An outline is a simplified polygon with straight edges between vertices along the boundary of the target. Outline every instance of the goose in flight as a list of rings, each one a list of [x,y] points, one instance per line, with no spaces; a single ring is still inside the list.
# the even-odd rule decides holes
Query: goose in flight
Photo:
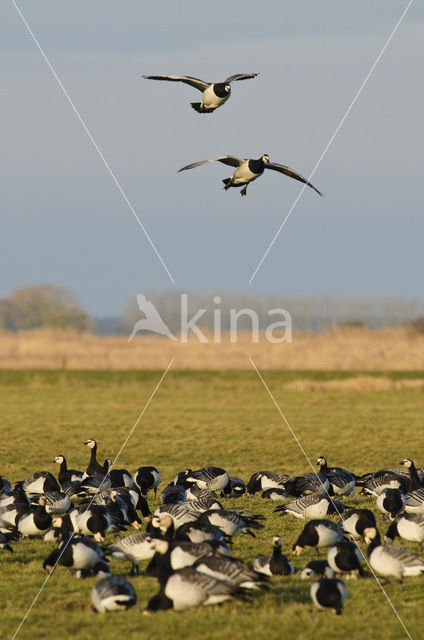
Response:
[[[146,316],[137,322],[136,322],[128,342],[130,342],[134,336],[138,331],[147,330],[166,336],[175,341],[178,340],[171,332],[160,316],[159,313],[153,304],[141,292],[137,296],[137,303],[140,310]]]
[[[264,154],[260,159],[244,159],[231,156],[223,156],[192,163],[178,170],[182,171],[195,168],[204,164],[217,161],[236,168],[231,178],[224,179],[224,190],[228,190],[231,187],[235,187],[244,186],[240,193],[242,196],[246,195],[248,184],[262,175],[265,169],[270,169],[284,174],[309,186],[321,196],[324,195],[311,184],[308,180],[292,169],[284,165],[271,163],[267,154]]]
[[[191,86],[202,92],[202,101],[191,103],[192,108],[199,113],[211,113],[226,102],[230,96],[231,92],[231,82],[254,78],[259,74],[255,73],[252,74],[236,74],[229,77],[222,82],[216,83],[212,83],[206,82],[200,79],[188,76],[162,76],[158,75],[142,76],[146,79],[159,80],[175,82],[182,82]]]

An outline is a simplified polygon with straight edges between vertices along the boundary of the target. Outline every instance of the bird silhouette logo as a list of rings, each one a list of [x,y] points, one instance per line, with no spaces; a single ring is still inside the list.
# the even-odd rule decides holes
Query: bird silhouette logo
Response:
[[[175,341],[177,341],[177,339],[171,332],[166,324],[165,324],[155,306],[140,292],[137,296],[137,303],[140,310],[146,317],[142,318],[135,323],[132,333],[128,340],[129,343],[137,332],[147,330],[161,335],[166,336]]]

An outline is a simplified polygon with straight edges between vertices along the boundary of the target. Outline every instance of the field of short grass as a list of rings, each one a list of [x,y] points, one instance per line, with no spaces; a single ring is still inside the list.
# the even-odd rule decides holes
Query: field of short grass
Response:
[[[101,616],[91,611],[90,592],[96,579],[80,581],[60,566],[50,578],[16,637],[23,640],[59,638],[115,640],[119,638],[145,640],[152,638],[234,640],[296,638],[320,639],[337,637],[398,639],[407,636],[374,578],[347,582],[349,596],[342,616],[316,611],[309,600],[309,582],[300,580],[299,575],[273,579],[269,593],[258,593],[247,602],[232,602],[179,614],[168,612],[143,617],[142,611],[157,587],[155,580],[141,575],[132,579],[138,598],[137,606],[125,613]],[[254,471],[269,469],[295,475],[310,471],[305,458],[254,371],[174,371],[170,370],[124,449],[116,465],[134,471],[138,466],[152,464],[160,469],[164,486],[182,469],[218,465],[247,480]],[[82,443],[90,437],[98,441],[100,459],[115,457],[160,378],[161,372],[0,371],[0,474],[14,482],[40,470],[58,471],[52,461],[57,454],[64,454],[71,468],[84,469],[90,453]],[[360,375],[356,373],[284,372],[271,371],[263,374],[279,405],[313,463],[320,454],[326,456],[329,464],[343,466],[359,474],[385,466],[396,466],[400,459],[407,456],[424,465],[424,400],[421,386],[410,384],[386,386],[336,384]],[[11,638],[45,580],[41,564],[55,544],[32,540],[13,543],[14,554],[0,551],[1,638]],[[252,499],[224,500],[225,505],[266,515],[265,528],[254,538],[243,535],[234,539],[233,555],[249,560],[269,550],[272,536],[279,533],[283,540],[283,551],[288,552],[305,522],[272,514],[277,503],[267,502],[258,494]],[[424,576],[386,585],[385,590],[413,638],[422,637]],[[424,380],[424,372],[374,374],[395,381]],[[293,562],[298,570],[316,555],[307,550]],[[112,559],[111,565],[114,573],[127,573],[130,565]],[[344,502],[351,506],[374,506],[357,496]],[[334,383],[315,385],[310,381]],[[152,510],[159,501],[151,499]]]

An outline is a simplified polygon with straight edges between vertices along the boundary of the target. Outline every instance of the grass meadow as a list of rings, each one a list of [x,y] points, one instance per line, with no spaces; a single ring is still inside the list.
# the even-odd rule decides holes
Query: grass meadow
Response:
[[[138,599],[137,605],[126,613],[99,615],[91,611],[90,592],[96,579],[78,580],[66,569],[59,567],[50,578],[16,637],[23,640],[59,638],[117,640],[146,640],[151,638],[235,640],[291,638],[322,639],[339,637],[397,639],[408,636],[373,578],[346,582],[349,594],[342,617],[314,610],[309,598],[310,581],[301,581],[298,573],[290,577],[273,578],[270,591],[253,595],[248,602],[235,601],[183,613],[165,612],[146,617],[141,614],[148,600],[157,590],[156,580],[142,575],[132,578]],[[164,487],[180,470],[211,465],[221,466],[247,481],[254,471],[269,469],[295,475],[311,471],[302,453],[254,371],[187,371],[171,369],[128,441],[116,465],[134,471],[138,466],[153,464],[160,470]],[[56,473],[58,469],[51,461],[59,454],[65,455],[71,468],[84,469],[90,452],[82,443],[90,437],[98,441],[100,459],[115,457],[160,378],[162,371],[4,371],[0,372],[0,474],[14,482],[42,469]],[[326,456],[329,464],[345,467],[359,473],[396,464],[407,456],[424,465],[423,392],[424,372],[383,372],[264,371],[264,378],[313,464],[319,455]],[[11,639],[45,580],[41,563],[55,545],[50,542],[26,540],[13,543],[14,554],[0,551],[0,638]],[[234,538],[233,555],[250,561],[257,555],[270,552],[272,535],[281,534],[284,552],[288,552],[306,522],[272,513],[276,504],[256,497],[224,501],[224,505],[266,515],[265,528],[254,538],[244,535]],[[413,639],[422,637],[422,614],[424,599],[424,576],[386,585],[386,592]],[[307,549],[300,557],[292,559],[297,569],[303,568],[316,552]],[[128,573],[130,564],[111,559],[113,573]],[[344,501],[350,506],[373,506],[357,495]],[[152,510],[160,501],[150,498]]]

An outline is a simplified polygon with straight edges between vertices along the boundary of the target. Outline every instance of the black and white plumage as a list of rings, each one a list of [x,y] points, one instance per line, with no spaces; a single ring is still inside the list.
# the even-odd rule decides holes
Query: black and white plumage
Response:
[[[104,476],[107,474],[109,467],[109,460],[106,460],[104,464],[102,465],[98,462],[97,457],[97,443],[95,439],[90,439],[83,443],[90,448],[90,459],[87,467],[85,472],[87,476],[96,475]]]
[[[154,555],[146,570],[147,575],[159,576],[162,569],[171,570],[178,570],[188,566],[192,566],[200,559],[207,556],[218,555],[228,556],[226,546],[222,546],[219,542],[197,544],[193,542],[152,538],[150,540],[150,547]],[[223,549],[224,554],[220,554]]]
[[[5,495],[10,494],[12,491],[12,486],[9,480],[8,480],[4,477],[0,475],[0,498]]]
[[[253,568],[258,572],[268,576],[275,575],[289,575],[293,574],[295,570],[293,565],[282,552],[281,545],[282,547],[282,542],[280,536],[274,536],[272,541],[273,545],[273,551],[271,555],[263,555],[256,557],[253,561]]]
[[[132,585],[124,576],[112,576],[103,578],[92,588],[91,598],[93,606],[99,613],[104,613],[108,611],[120,611],[128,609],[136,604],[136,594]]]
[[[346,507],[341,503],[321,494],[310,494],[301,497],[284,505],[280,505],[274,509],[274,512],[278,512],[282,515],[289,514],[301,519],[315,519],[323,518],[328,515],[333,515],[342,513]]]
[[[329,565],[334,571],[336,573],[348,574],[352,577],[357,577],[358,575],[363,575],[362,564],[362,555],[358,547],[355,543],[346,540],[342,540],[328,550],[327,560]]]
[[[369,527],[376,527],[376,518],[373,512],[368,509],[351,509],[342,514],[340,522],[344,531],[350,535],[354,539],[362,538],[364,530]]]
[[[407,493],[405,497],[406,499],[405,505],[404,509],[406,513],[424,513],[424,487]]]
[[[319,609],[332,609],[336,615],[340,615],[342,612],[344,602],[347,596],[347,591],[345,585],[340,579],[334,578],[327,578],[323,577],[311,585],[310,594],[312,600],[315,606]]]
[[[323,473],[325,473],[330,485],[330,491],[332,495],[346,495],[353,496],[355,487],[355,475],[343,468],[337,467],[328,467],[327,462],[325,457],[322,456],[318,458],[317,462],[320,466]]]
[[[47,513],[56,514],[62,514],[68,512],[72,507],[72,503],[68,495],[60,490],[60,492],[54,491],[49,491],[44,494],[45,504],[45,508]]]
[[[262,492],[261,497],[264,499],[277,500],[283,500],[288,498],[292,498],[292,492],[287,488],[269,488]]]
[[[213,555],[211,554],[201,558],[194,563],[194,568],[202,573],[230,583],[235,586],[240,586],[249,589],[254,589],[267,587],[268,583],[268,579],[262,574],[251,568],[243,561],[217,554]]]
[[[317,548],[333,546],[343,538],[343,530],[339,525],[329,520],[323,519],[315,519],[310,521],[306,524],[297,540],[293,546],[293,551],[294,555],[300,555],[305,547],[309,546]]]
[[[236,168],[231,178],[224,179],[224,190],[228,190],[231,187],[237,187],[242,186],[241,195],[246,195],[248,184],[262,175],[265,169],[269,169],[284,174],[309,186],[322,196],[322,193],[311,184],[306,178],[287,166],[275,163],[271,163],[267,154],[265,154],[258,159],[251,159],[239,158],[232,156],[222,156],[192,163],[181,168],[178,172],[195,168],[201,165],[217,161]]]
[[[208,522],[197,520],[198,521],[189,522],[179,527],[175,534],[175,540],[186,540],[194,543],[198,543],[218,541],[222,544],[228,538],[222,529]]]
[[[133,481],[139,488],[143,496],[147,497],[148,491],[153,490],[156,497],[157,489],[161,481],[161,477],[159,472],[156,467],[152,466],[140,466],[136,471],[133,476]]]
[[[327,560],[312,560],[305,566],[301,573],[301,579],[317,578],[322,577],[333,578],[335,574],[334,570],[330,567]]]
[[[241,478],[237,477],[230,477],[229,481],[226,486],[222,489],[221,493],[221,497],[238,498],[242,496],[246,493],[246,484]]]
[[[195,607],[206,605],[218,604],[234,597],[243,598],[245,593],[244,589],[200,572],[190,566],[180,570],[161,575],[159,579],[160,587],[159,593],[152,597],[147,605],[146,612],[151,613],[158,610],[171,609],[182,611]]]
[[[187,497],[187,490],[183,485],[179,484],[174,484],[172,483],[163,488],[160,497],[162,504],[176,504],[185,502]]]
[[[9,543],[9,539],[7,535],[5,534],[0,532],[0,549],[11,552],[13,552],[13,550]]]
[[[232,537],[233,536],[243,532],[255,537],[255,535],[250,529],[261,529],[264,525],[259,521],[264,519],[264,516],[230,510],[220,509],[214,509],[206,512],[201,515],[200,520],[206,521],[222,529],[225,535]]]
[[[142,560],[150,560],[153,556],[155,552],[152,548],[151,543],[151,538],[149,534],[140,532],[123,537],[105,548],[105,554],[110,554],[115,558],[123,560],[127,560],[131,562],[131,570],[130,575],[139,574],[139,562]]]
[[[413,461],[409,459],[405,458],[400,461],[399,464],[406,467],[408,470],[410,478],[409,486],[407,491],[410,492],[424,487],[424,483],[418,474],[417,470]]]
[[[248,481],[247,486],[247,494],[251,496],[252,495],[259,491],[263,492],[271,488],[282,489],[284,490],[284,485],[290,478],[290,476],[272,471],[263,470],[265,471],[255,472]]]
[[[390,516],[388,517],[393,520],[405,508],[406,500],[405,494],[400,489],[394,488],[385,488],[378,496],[376,502],[377,508],[384,514]]]
[[[73,570],[84,569],[88,569],[93,566],[99,561],[105,561],[104,553],[97,543],[90,539],[79,535],[74,535],[71,537],[64,537],[58,547],[52,551],[50,555],[44,560],[43,567],[47,573],[51,573],[56,565],[61,565],[69,568]]]
[[[235,74],[226,78],[223,82],[215,83],[211,83],[189,76],[178,76],[168,75],[164,76],[158,75],[142,76],[146,79],[150,79],[163,81],[182,82],[191,86],[202,92],[202,102],[191,103],[192,108],[199,113],[211,113],[224,104],[230,96],[231,92],[231,82],[254,78],[259,74],[255,73],[252,74]]]
[[[49,472],[41,471],[33,474],[24,480],[22,484],[24,490],[27,495],[36,494],[43,494],[49,491],[60,491],[60,487],[55,477]]]
[[[392,576],[402,581],[404,577],[421,575],[424,571],[424,558],[406,549],[399,547],[388,542],[381,544],[380,534],[376,528],[372,527],[364,530],[364,539],[369,544],[367,551],[369,562],[374,571],[379,574],[386,577]]]
[[[66,482],[70,482],[81,481],[83,478],[83,472],[72,469],[68,469],[67,465],[67,461],[63,455],[58,455],[53,462],[60,465],[59,473],[58,474],[58,478],[60,485]]]
[[[108,476],[110,480],[112,488],[131,488],[133,485],[133,481],[131,473],[125,469],[121,469],[109,468],[108,472]]]
[[[377,497],[384,489],[391,488],[401,489],[404,493],[408,490],[409,484],[409,475],[396,469],[382,469],[375,472],[366,474],[356,478],[356,484],[362,487],[361,493],[363,493]]]
[[[190,506],[185,503],[183,504],[178,503],[176,504],[171,503],[169,504],[164,504],[157,508],[154,513],[155,516],[166,515],[170,516],[173,522],[175,529],[177,529],[183,524],[197,520],[199,516],[199,512],[191,509]]]
[[[424,540],[424,514],[417,513],[415,514],[406,514],[395,520],[388,529],[385,536],[385,541],[393,542],[397,535],[398,537],[411,542],[417,542],[420,548]]]
[[[197,500],[193,500],[185,503],[189,509],[203,513],[209,510],[216,509],[223,509],[222,504],[209,493],[204,497],[198,498]]]
[[[195,471],[187,470],[186,475],[186,479],[188,482],[192,482],[196,484],[198,488],[213,491],[220,491],[229,483],[229,474],[223,469],[218,467],[208,466]]]
[[[106,532],[114,525],[116,530],[123,529],[123,527],[116,523],[108,513],[105,507],[93,504],[88,507],[84,505],[71,509],[67,514],[53,518],[53,525],[64,534],[75,532],[85,535],[92,535],[98,542],[102,542],[106,536]]]
[[[16,525],[19,532],[23,537],[42,536],[52,525],[52,517],[46,510],[46,500],[44,495],[39,497],[38,507],[32,508],[16,517]]]

